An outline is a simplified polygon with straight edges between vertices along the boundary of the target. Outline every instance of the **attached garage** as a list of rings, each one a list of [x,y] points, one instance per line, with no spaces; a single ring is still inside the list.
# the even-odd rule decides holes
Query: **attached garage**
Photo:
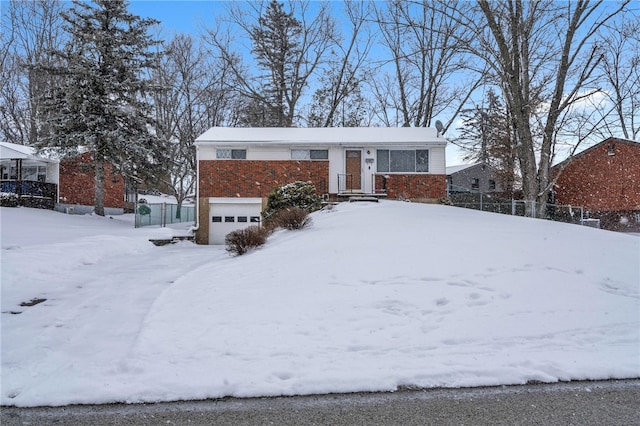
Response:
[[[262,202],[262,198],[210,198],[209,211],[209,244],[224,244],[226,235],[230,232],[248,227],[254,225],[260,225],[261,220]]]

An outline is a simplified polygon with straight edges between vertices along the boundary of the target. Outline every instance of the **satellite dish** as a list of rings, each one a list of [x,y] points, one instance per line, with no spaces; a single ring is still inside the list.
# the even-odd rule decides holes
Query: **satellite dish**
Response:
[[[440,120],[436,120],[435,125],[436,128],[438,132],[438,136],[440,136],[443,132],[444,127],[443,126],[442,122]]]

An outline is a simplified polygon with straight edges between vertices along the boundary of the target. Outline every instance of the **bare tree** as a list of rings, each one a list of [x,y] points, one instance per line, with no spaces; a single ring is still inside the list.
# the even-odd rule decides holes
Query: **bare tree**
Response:
[[[364,1],[352,1],[344,3],[343,12],[349,23],[344,25],[349,30],[344,34],[337,29],[332,48],[319,82],[320,87],[313,94],[313,102],[308,120],[310,127],[353,127],[367,124],[370,120],[367,113],[369,109],[362,90],[363,82],[371,74],[367,68],[368,56],[373,43],[373,38],[369,30],[368,21],[371,14],[371,10]]]
[[[229,93],[224,86],[227,70],[222,62],[210,62],[206,60],[206,53],[202,47],[198,46],[190,36],[177,35],[165,47],[162,60],[158,67],[153,70],[152,78],[156,86],[154,97],[154,106],[157,136],[164,141],[168,151],[167,173],[160,176],[160,180],[171,188],[178,202],[177,217],[179,217],[182,203],[193,191],[196,179],[195,139],[210,127],[226,124],[231,113],[230,108],[231,101]]]
[[[383,69],[392,68],[393,72],[387,72],[383,78],[372,81],[374,95],[379,104],[378,111],[382,112],[382,120],[387,125],[396,125],[422,127],[431,126],[435,117],[446,114],[445,131],[453,122],[471,95],[482,81],[483,73],[474,73],[466,50],[470,37],[470,30],[457,24],[466,4],[446,1],[422,1],[408,2],[400,0],[394,0],[376,5],[376,16],[381,36],[381,42],[388,50],[391,57],[388,63],[383,61]]]
[[[240,125],[293,126],[299,117],[300,102],[332,41],[335,26],[329,12],[329,5],[325,3],[313,4],[313,12],[309,1],[291,1],[287,3],[289,11],[285,11],[284,5],[273,0],[269,3],[259,2],[246,4],[244,8],[230,3],[228,20],[218,22],[215,28],[207,30],[206,42],[211,46],[213,55],[223,60],[231,72],[228,79],[228,88],[244,98],[246,115],[240,118]],[[252,46],[242,46],[234,37],[234,31],[238,31],[244,39],[251,40]],[[247,49],[253,56],[248,58]]]
[[[544,216],[549,192],[551,188],[550,169],[558,140],[558,125],[565,113],[578,102],[593,95],[597,90],[584,90],[594,86],[595,71],[602,59],[602,49],[595,41],[604,29],[604,25],[623,10],[627,2],[615,6],[598,1],[581,0],[561,3],[550,0],[531,2],[516,0],[497,2],[478,0],[479,15],[466,15],[460,23],[475,32],[473,48],[475,53],[485,61],[498,79],[509,110],[513,128],[515,146],[522,175],[523,195],[527,202],[527,214],[533,216]]]
[[[620,19],[615,21],[610,30],[603,38],[604,53],[600,66],[604,79],[602,93],[607,101],[593,106],[600,109],[601,115],[611,115],[614,119],[610,121],[611,135],[621,132],[625,139],[636,140],[640,137],[640,18],[635,13],[621,14]]]
[[[56,0],[41,0],[27,1],[11,0],[7,6],[7,13],[3,14],[2,79],[0,86],[0,131],[4,140],[19,144],[34,145],[46,130],[46,120],[43,116],[43,94],[51,87],[59,83],[59,79],[43,71],[43,67],[54,65],[56,60],[51,52],[65,43],[68,37],[63,30],[62,12],[66,7],[64,3]]]

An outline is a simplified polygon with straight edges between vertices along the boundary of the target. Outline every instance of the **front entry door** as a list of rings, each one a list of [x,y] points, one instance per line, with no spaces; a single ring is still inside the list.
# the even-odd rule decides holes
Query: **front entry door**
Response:
[[[361,156],[362,154],[360,150],[346,150],[346,176],[347,174],[346,189],[349,190],[362,190],[361,173],[362,173]]]

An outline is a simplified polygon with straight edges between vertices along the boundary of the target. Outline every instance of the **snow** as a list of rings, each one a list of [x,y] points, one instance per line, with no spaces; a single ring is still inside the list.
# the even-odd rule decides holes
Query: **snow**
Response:
[[[186,231],[168,228],[133,228],[131,215],[109,218],[70,215],[26,208],[1,208],[2,238],[2,367],[1,404],[21,406],[158,401],[362,391],[393,391],[402,386],[437,387],[479,386],[574,380],[640,377],[640,241],[639,237],[572,225],[486,213],[445,206],[385,201],[378,203],[347,203],[312,214],[313,224],[303,231],[276,231],[263,248],[232,258],[219,246],[200,246],[186,242],[156,248],[148,240]],[[33,306],[19,306],[37,297],[47,301]]]
[[[446,145],[446,139],[439,136],[436,128],[414,127],[370,127],[312,128],[250,128],[228,127],[212,127],[196,139],[196,146],[217,145],[221,146],[239,144],[243,146],[250,144],[288,144],[296,146],[328,146],[367,142],[367,145],[381,145],[385,146],[406,145]]]

